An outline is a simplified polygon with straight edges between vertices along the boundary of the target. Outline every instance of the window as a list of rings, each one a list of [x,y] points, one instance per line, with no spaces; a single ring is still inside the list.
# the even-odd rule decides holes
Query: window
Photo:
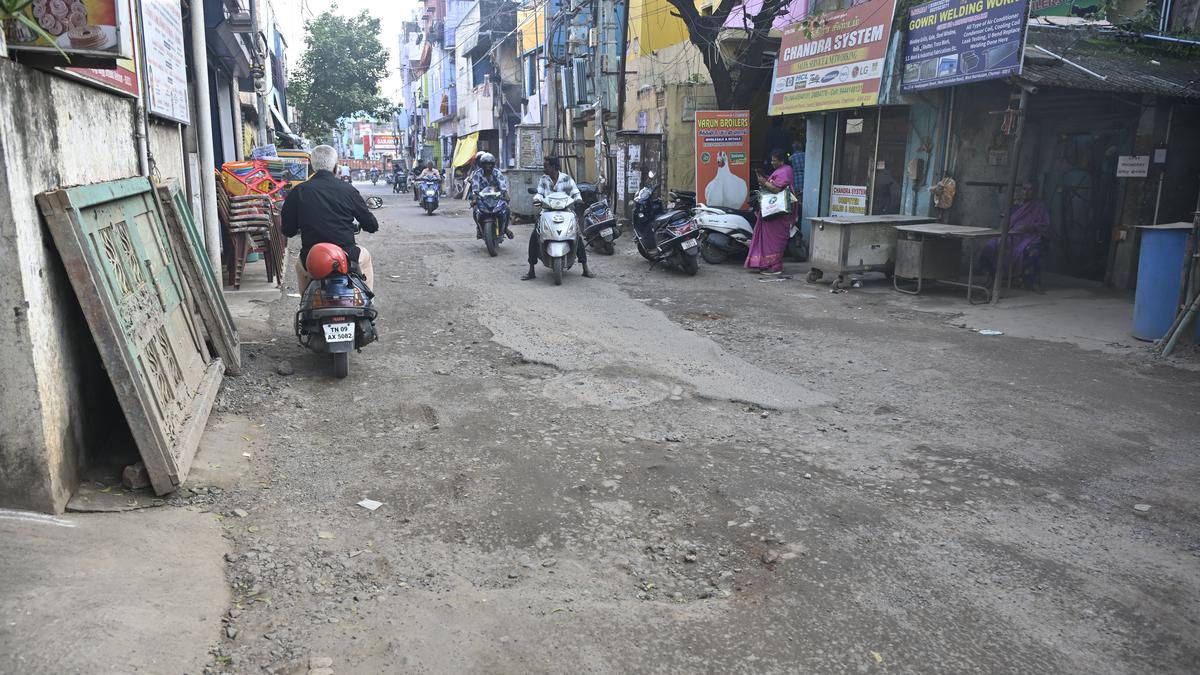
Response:
[[[485,57],[480,59],[472,61],[472,86],[477,87],[483,85],[487,78],[493,71],[492,63],[490,57]]]

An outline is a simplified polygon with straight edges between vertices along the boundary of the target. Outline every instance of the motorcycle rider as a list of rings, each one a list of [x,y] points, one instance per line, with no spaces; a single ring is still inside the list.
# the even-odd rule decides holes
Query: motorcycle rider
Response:
[[[377,183],[380,173],[379,168],[372,168],[369,173],[369,175],[373,185]]]
[[[437,179],[440,183],[441,177],[439,172],[435,169],[432,161],[427,161],[423,164],[423,168],[417,177],[414,187],[414,201],[420,201],[420,184],[427,178]]]
[[[340,180],[334,174],[338,161],[337,151],[329,145],[318,145],[310,152],[311,166],[315,173],[309,180],[292,188],[284,202],[281,213],[281,232],[286,237],[301,236],[301,250],[295,269],[301,295],[311,280],[305,265],[309,250],[318,243],[332,243],[345,249],[350,260],[357,262],[367,288],[373,288],[373,264],[369,252],[355,243],[355,219],[364,231],[375,234],[380,226],[358,190]]]
[[[559,159],[555,157],[546,157],[544,161],[544,175],[540,178],[537,190],[539,195],[544,199],[554,192],[563,192],[572,198],[573,202],[578,202],[582,197],[577,185],[569,175],[561,171],[561,165]],[[539,259],[539,244],[536,225],[532,230],[529,242],[528,272],[519,279],[524,280],[530,280],[536,278],[535,267]],[[576,247],[576,256],[582,266],[582,275],[586,278],[595,278],[588,266],[586,248],[581,235],[577,228]]]
[[[473,208],[477,200],[479,193],[490,187],[499,191],[506,202],[510,200],[507,180],[501,172],[496,169],[496,159],[490,152],[480,152],[477,157],[477,168],[469,175],[467,197]],[[511,240],[514,236],[508,229],[508,223],[505,222],[505,234]],[[476,217],[477,233],[477,238],[482,238],[482,231]]]

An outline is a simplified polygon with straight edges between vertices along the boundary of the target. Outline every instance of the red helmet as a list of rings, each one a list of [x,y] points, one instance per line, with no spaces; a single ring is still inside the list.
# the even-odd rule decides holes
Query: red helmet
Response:
[[[343,248],[334,244],[326,243],[321,243],[313,246],[308,253],[305,265],[310,276],[316,279],[322,279],[335,274],[345,274],[349,272],[349,262],[347,254]]]

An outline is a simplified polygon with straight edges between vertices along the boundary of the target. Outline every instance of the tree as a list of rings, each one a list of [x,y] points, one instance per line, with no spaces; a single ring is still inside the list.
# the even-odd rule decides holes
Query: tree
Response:
[[[792,0],[722,0],[710,15],[701,14],[693,0],[666,0],[678,11],[671,13],[684,21],[688,29],[689,41],[699,49],[710,76],[719,108],[730,109],[744,106],[746,101],[754,100],[769,83],[780,39],[769,36],[773,22],[789,10]],[[744,16],[744,24],[738,27],[746,31],[742,43],[724,54],[718,44],[718,39],[732,11],[740,7]],[[758,13],[750,14],[756,4]]]
[[[385,110],[388,104],[380,95],[380,83],[387,74],[389,55],[379,41],[380,21],[364,11],[349,19],[336,15],[335,5],[306,24],[305,51],[288,85],[289,96],[299,113],[299,125],[303,133],[311,138],[326,138],[337,125],[339,119],[361,111],[369,113]]]

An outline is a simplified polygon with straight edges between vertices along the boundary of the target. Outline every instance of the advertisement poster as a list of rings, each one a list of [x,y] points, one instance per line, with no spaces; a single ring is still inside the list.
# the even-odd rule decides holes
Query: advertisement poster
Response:
[[[806,37],[804,24],[795,24],[784,30],[780,47],[780,54],[775,66],[769,109],[770,116],[876,105],[878,101],[885,58],[887,53],[896,0],[869,0],[849,9],[822,14],[822,22]]]
[[[177,0],[143,0],[141,17],[145,41],[145,54],[148,96],[148,109],[151,114],[186,124],[190,122],[187,91],[187,79],[181,7]]]
[[[904,51],[904,73],[901,87],[905,92],[1000,78],[1021,73],[1023,30],[1026,19],[1028,0],[935,0],[910,9],[908,36]]]
[[[830,217],[867,216],[868,186],[840,185],[833,185],[831,189],[830,212]]]
[[[696,111],[695,116],[695,126],[696,186],[697,200],[709,206],[739,209],[745,208],[749,191],[750,168],[749,155],[750,136],[749,132],[750,114],[748,110],[733,111]]]
[[[23,49],[56,52],[55,45],[68,54],[75,53],[91,55],[131,57],[130,22],[126,4],[117,0],[34,0],[23,12],[35,21],[55,41],[53,46],[26,26],[15,21],[6,22],[8,46],[10,50]]]

